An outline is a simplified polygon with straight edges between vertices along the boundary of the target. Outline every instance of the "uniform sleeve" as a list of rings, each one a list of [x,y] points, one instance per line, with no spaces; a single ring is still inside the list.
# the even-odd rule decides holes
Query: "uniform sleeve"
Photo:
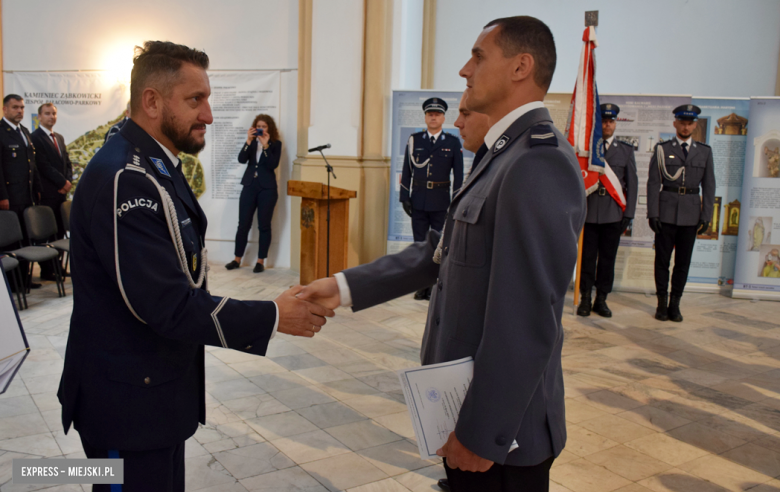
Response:
[[[242,164],[246,164],[249,160],[249,156],[255,151],[256,145],[256,140],[252,140],[254,141],[250,144],[244,144],[241,149],[238,156],[238,162]]]
[[[714,171],[713,155],[711,149],[708,147],[709,153],[707,159],[704,176],[701,184],[702,186],[702,207],[700,221],[705,222],[712,221],[715,194],[716,182]]]
[[[626,208],[624,212],[624,217],[629,218],[634,218],[636,210],[638,187],[637,166],[636,168],[635,154],[633,148],[628,149],[629,157],[626,168],[626,187],[627,191],[626,196]]]
[[[474,375],[461,409],[455,431],[462,444],[481,457],[504,464],[513,440],[518,432],[527,409],[543,378],[563,334],[556,315],[562,308],[577,256],[577,241],[585,216],[585,196],[581,177],[567,157],[556,147],[544,146],[527,154],[508,171],[498,193],[493,246],[483,332],[475,357]]]
[[[41,176],[38,169],[36,161],[36,154],[34,151],[32,159],[32,171],[31,175],[33,196],[33,202],[38,205],[40,201],[40,194],[42,193],[42,189]]]
[[[50,181],[59,189],[63,188],[65,185],[66,179],[52,164],[46,153],[43,150],[45,144],[37,135],[32,137],[32,141],[37,149],[35,156],[36,165],[38,172],[41,177]]]
[[[460,189],[463,183],[464,175],[463,153],[461,144],[460,139],[456,138],[456,140],[458,143],[458,148],[455,153],[453,165],[453,172],[454,178],[452,190],[453,197]]]
[[[4,174],[3,153],[3,149],[4,150],[2,145],[0,145],[0,201],[4,200],[8,200],[9,198],[6,186],[6,180]]]
[[[399,196],[399,202],[405,202],[410,200],[410,194],[412,175],[410,167],[411,167],[409,152],[410,151],[408,142],[405,150],[402,168],[401,186]]]
[[[107,183],[99,193],[91,214],[90,233],[93,243],[107,247],[96,248],[102,264],[123,295],[128,310],[161,336],[191,343],[226,347],[264,355],[276,321],[276,307],[273,302],[259,301],[243,301],[213,296],[203,289],[192,289],[180,264],[168,228],[163,209],[164,204],[157,189],[145,175],[127,169],[121,174],[117,188],[116,206],[114,200],[114,181]]]
[[[647,184],[647,218],[658,218],[660,215],[659,208],[661,181],[660,173],[658,168],[657,153],[658,145],[656,145],[650,160]]]
[[[273,171],[279,166],[282,150],[282,141],[275,141],[270,144],[268,149],[264,150],[263,154],[264,156],[262,164],[269,170]]]

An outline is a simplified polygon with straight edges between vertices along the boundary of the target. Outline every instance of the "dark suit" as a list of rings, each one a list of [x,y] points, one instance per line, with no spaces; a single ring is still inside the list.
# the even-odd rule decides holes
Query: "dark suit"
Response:
[[[624,212],[602,185],[588,196],[586,222],[584,226],[581,279],[581,290],[586,297],[590,297],[591,289],[595,285],[599,294],[608,294],[612,291],[615,261],[623,228],[622,223],[623,218],[633,219],[636,208],[638,184],[636,165],[633,146],[615,139],[605,153],[605,159],[621,184],[627,207]]]
[[[242,257],[245,251],[253,217],[256,209],[259,233],[258,258],[263,259],[267,257],[271,241],[272,221],[274,209],[278,198],[278,188],[275,171],[280,162],[282,147],[281,141],[275,141],[269,142],[269,147],[261,152],[259,161],[257,157],[257,149],[260,144],[256,139],[250,144],[245,144],[239,153],[238,159],[239,163],[247,163],[247,168],[241,180],[243,186],[239,201],[239,222],[236,235],[234,253],[236,257]]]
[[[659,218],[662,224],[661,234],[655,234],[655,281],[658,294],[667,294],[669,285],[669,269],[672,253],[675,252],[675,264],[672,279],[671,296],[681,297],[686,283],[699,222],[712,222],[716,186],[712,150],[708,145],[691,140],[692,143],[686,158],[677,137],[657,145],[650,162],[647,186],[647,201],[648,219]],[[659,145],[663,153],[667,171],[672,177],[679,169],[684,168],[684,173],[675,181],[668,180],[662,174],[659,168],[657,154]]]
[[[401,202],[412,201],[412,222],[414,241],[423,241],[429,229],[441,231],[451,199],[451,186],[453,195],[457,193],[463,183],[463,159],[461,143],[457,137],[442,131],[433,145],[427,131],[411,134],[412,149],[407,142],[402,171],[401,188],[399,198]],[[454,181],[450,182],[451,173]]]
[[[71,244],[74,302],[63,373],[58,394],[62,407],[62,422],[66,433],[73,422],[92,458],[116,450],[119,455],[170,448],[168,455],[180,461],[157,464],[163,472],[184,464],[179,448],[206,419],[204,345],[221,346],[263,356],[277,318],[274,302],[236,300],[211,296],[204,285],[193,289],[187,276],[197,280],[205,266],[202,253],[208,222],[189,185],[158,144],[134,122],[130,121],[93,157],[82,176],[72,205]],[[164,202],[154,180],[168,193],[175,207],[185,258],[180,262],[163,210]],[[146,477],[125,475],[125,490],[160,490]]]
[[[462,407],[455,431],[460,442],[473,452],[508,468],[538,466],[560,453],[566,441],[561,353],[564,335],[561,321],[565,297],[577,256],[578,237],[585,218],[585,195],[579,165],[572,148],[553,126],[548,110],[542,108],[531,110],[514,122],[492,147],[452,201],[445,226],[440,266],[431,259],[442,235],[432,231],[425,242],[415,243],[401,252],[343,272],[350,289],[354,310],[364,309],[435,283],[421,353],[423,365],[473,356],[475,360],[474,376]],[[514,439],[520,448],[508,452]]]

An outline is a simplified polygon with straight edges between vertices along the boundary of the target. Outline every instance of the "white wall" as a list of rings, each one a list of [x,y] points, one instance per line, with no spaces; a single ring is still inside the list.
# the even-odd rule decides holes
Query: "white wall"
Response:
[[[273,237],[268,264],[280,267],[290,267],[290,200],[286,196],[286,182],[290,177],[296,148],[297,118],[298,0],[226,0],[222,2],[207,0],[135,0],[129,3],[109,0],[2,0],[4,71],[115,70],[118,77],[129,78],[134,46],[150,39],[171,41],[202,49],[210,56],[211,70],[243,70],[274,69],[289,70],[282,74],[280,119],[278,123],[285,149],[280,167],[280,196],[273,223]],[[208,241],[210,261],[227,263],[234,255],[232,241]],[[257,250],[257,228],[253,227],[246,257],[252,263]],[[210,222],[226,220],[237,224],[237,217],[209,217]]]
[[[461,90],[466,86],[457,73],[468,59],[471,47],[484,25],[495,18],[528,14],[540,19],[550,26],[556,41],[558,60],[550,92],[571,92],[575,82],[586,10],[599,10],[597,62],[599,91],[605,93],[690,94],[701,96],[743,97],[774,95],[780,49],[780,2],[775,0],[591,0],[584,2],[577,0],[516,1],[496,0],[440,0],[437,4],[436,46],[434,84],[440,90]]]

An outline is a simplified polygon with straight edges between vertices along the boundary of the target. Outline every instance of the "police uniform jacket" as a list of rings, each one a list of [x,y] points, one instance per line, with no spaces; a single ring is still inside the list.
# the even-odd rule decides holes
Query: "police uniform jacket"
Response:
[[[62,422],[66,432],[72,422],[85,440],[98,449],[147,450],[173,446],[193,435],[199,423],[205,423],[204,345],[225,347],[263,356],[277,320],[274,302],[235,300],[211,295],[205,287],[191,288],[187,275],[197,278],[206,265],[202,254],[208,220],[184,178],[159,145],[132,120],[91,159],[79,183],[72,206],[71,225],[71,253],[74,302],[63,372],[58,394],[62,407]],[[186,262],[180,263],[164,212],[165,201],[154,181],[169,195],[176,214],[171,223],[179,223]]]
[[[463,180],[463,158],[460,138],[442,131],[434,144],[430,143],[430,138],[427,131],[412,134],[414,144],[413,151],[414,161],[419,165],[428,160],[426,165],[419,168],[414,166],[410,158],[408,142],[404,156],[400,195],[400,202],[411,200],[413,208],[422,211],[442,211],[448,208],[451,198],[451,188],[453,197],[461,187]],[[434,183],[443,183],[450,182],[450,174],[454,176],[451,185],[437,185]]]
[[[255,179],[260,188],[277,188],[277,184],[275,170],[278,166],[281,158],[282,145],[281,141],[273,141],[269,142],[269,148],[261,152],[259,162],[257,159],[257,148],[260,144],[255,138],[251,144],[244,144],[238,156],[238,163],[247,164],[247,167],[240,183],[245,186],[251,185]]]
[[[36,149],[29,132],[24,126],[18,125],[24,137],[20,136],[4,119],[0,118],[0,200],[9,200],[12,208],[23,208],[38,202],[38,196],[41,191],[41,186],[36,165]]]
[[[660,218],[660,222],[684,226],[694,226],[700,222],[712,220],[715,190],[715,181],[713,157],[711,148],[703,143],[693,140],[686,159],[677,138],[659,144],[663,150],[668,174],[672,176],[684,165],[684,184],[682,175],[675,181],[669,181],[662,176],[658,164],[656,151],[651,158],[647,184],[648,218]],[[700,188],[700,193],[680,195],[680,192],[662,191],[663,186],[675,187]]]
[[[104,144],[112,137],[118,133],[121,129],[124,124],[130,119],[126,117],[111,127],[104,137]]]
[[[635,158],[633,145],[615,139],[605,153],[605,159],[621,183],[626,202],[626,208],[624,212],[615,200],[608,193],[597,190],[587,196],[587,213],[586,222],[597,224],[620,222],[624,218],[634,218],[636,206],[638,184]]]
[[[37,149],[36,160],[37,169],[41,178],[42,200],[46,201],[47,197],[50,202],[52,198],[64,201],[66,196],[58,191],[64,187],[67,181],[72,181],[73,168],[68,154],[63,136],[54,132],[55,137],[59,146],[59,151],[55,146],[50,136],[41,126],[30,135]]]
[[[426,241],[413,244],[401,252],[343,272],[350,289],[354,310],[360,310],[434,284],[421,353],[422,364],[433,364],[472,356],[475,360],[474,376],[461,409],[455,432],[462,444],[480,456],[501,464],[530,467],[562,452],[566,439],[561,353],[564,336],[561,321],[565,297],[577,256],[577,240],[585,219],[586,196],[576,155],[559,131],[554,127],[548,109],[538,108],[521,115],[499,138],[453,200],[444,226],[440,266],[432,258],[442,235],[431,230]],[[510,453],[509,448],[515,439],[520,447]]]

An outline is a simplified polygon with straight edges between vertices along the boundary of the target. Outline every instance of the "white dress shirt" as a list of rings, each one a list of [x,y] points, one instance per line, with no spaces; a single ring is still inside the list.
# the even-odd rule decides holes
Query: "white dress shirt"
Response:
[[[614,134],[613,136],[607,139],[605,143],[606,143],[605,147],[605,151],[609,149],[612,145],[615,138]]]
[[[168,148],[152,137],[162,149],[169,159],[173,162],[175,167],[178,168],[180,161]],[[273,339],[277,333],[279,322],[279,309],[277,304],[273,301],[276,311],[276,317],[274,326],[272,334],[270,338]]]
[[[53,144],[55,144],[55,147],[59,149],[59,142],[56,141],[54,136],[53,134],[53,130],[54,129],[45,127],[43,124],[39,124],[39,127],[44,130],[44,131]]]
[[[430,131],[427,132],[429,136],[432,140],[438,140],[439,136],[440,136],[443,130],[440,129],[438,133],[434,134],[431,134]]]
[[[679,136],[674,137],[677,139],[678,143],[682,146],[683,143],[686,143],[688,151],[689,153],[692,146],[692,137],[689,137],[689,138],[685,140],[681,140],[679,137]]]
[[[490,150],[498,139],[515,121],[528,112],[534,109],[543,108],[545,104],[541,101],[535,101],[519,107],[509,113],[491,127],[485,137],[485,143]],[[351,292],[348,283],[344,274],[340,272],[334,275],[339,291],[341,303],[341,307],[352,307]],[[435,135],[440,135],[441,131]]]

